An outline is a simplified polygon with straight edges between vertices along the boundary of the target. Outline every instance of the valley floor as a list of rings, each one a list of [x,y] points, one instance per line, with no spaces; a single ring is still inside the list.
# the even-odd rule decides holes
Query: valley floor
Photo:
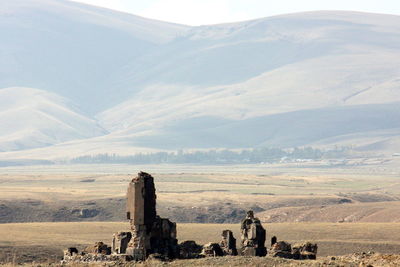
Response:
[[[223,166],[179,165],[77,165],[14,167],[0,168],[0,223],[25,222],[99,221],[124,221],[126,185],[141,170],[151,173],[155,178],[157,194],[157,210],[160,215],[182,223],[237,223],[244,218],[246,210],[252,209],[263,222],[273,223],[284,222],[400,222],[400,166],[398,161],[383,163],[379,161],[367,161],[360,165],[327,167],[308,163],[228,165]]]
[[[397,254],[400,254],[400,170],[398,162],[385,165],[381,162],[369,162],[359,166],[345,167],[310,166],[306,164],[237,165],[233,166],[193,166],[151,165],[141,166],[119,165],[82,165],[39,167],[18,167],[0,168],[0,263],[24,263],[39,262],[58,263],[62,256],[62,250],[71,246],[82,248],[97,241],[103,241],[109,245],[114,232],[128,230],[129,225],[124,219],[126,186],[138,171],[146,171],[154,175],[157,193],[157,210],[160,215],[178,223],[178,241],[193,240],[200,244],[220,241],[222,230],[231,229],[239,240],[239,221],[244,218],[246,210],[253,209],[267,230],[267,242],[273,236],[292,243],[306,241],[318,242],[318,260],[311,262],[296,262],[268,257],[251,259],[242,257],[173,262],[162,264],[173,266],[247,266],[277,265],[282,266],[317,266],[329,264],[333,266],[357,266],[361,262],[371,261],[373,266],[400,266]],[[159,262],[149,262],[143,266],[158,266]],[[353,254],[373,251],[380,254]],[[384,256],[391,253],[395,256]]]
[[[24,223],[0,224],[0,263],[4,263],[59,262],[62,257],[62,250],[71,246],[76,246],[79,250],[97,241],[101,241],[110,244],[114,232],[127,230],[129,226],[128,222],[71,222],[69,223]],[[274,235],[280,240],[284,240],[293,243],[305,241],[310,241],[318,243],[318,259],[325,261],[332,261],[331,256],[336,257],[340,256],[354,258],[363,257],[354,253],[361,253],[371,251],[384,254],[400,254],[400,224],[395,223],[273,223],[264,225],[267,231],[267,241]],[[231,229],[239,240],[239,224],[178,224],[178,241],[193,240],[200,244],[220,241],[222,229]],[[228,266],[238,266],[249,258],[239,258],[209,259],[190,261],[193,266],[202,266],[208,261],[215,261],[214,266],[219,266],[219,262],[232,262]],[[264,265],[263,261],[280,261],[285,264],[292,261],[254,258],[250,261]],[[182,261],[172,262],[170,266],[181,266]],[[297,264],[305,264],[305,262],[293,261]],[[343,256],[349,254],[355,254],[352,256]],[[370,257],[377,255],[366,255]]]

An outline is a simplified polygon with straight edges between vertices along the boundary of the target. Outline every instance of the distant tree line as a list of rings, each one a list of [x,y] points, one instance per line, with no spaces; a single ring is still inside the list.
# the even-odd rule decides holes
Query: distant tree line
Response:
[[[227,150],[187,151],[187,152],[180,150],[173,152],[139,153],[132,155],[122,155],[103,153],[105,154],[88,155],[77,157],[70,160],[69,163],[88,164],[106,163],[127,164],[158,164],[162,163],[177,164],[221,164],[270,163],[284,161],[284,162],[309,159],[312,160],[347,157],[350,153],[350,149],[345,147],[328,150],[323,150],[310,147],[287,149],[273,148],[260,148],[240,150]]]

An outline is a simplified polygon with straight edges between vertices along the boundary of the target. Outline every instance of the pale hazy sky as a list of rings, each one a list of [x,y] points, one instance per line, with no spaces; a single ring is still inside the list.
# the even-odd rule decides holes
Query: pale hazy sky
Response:
[[[318,10],[349,10],[400,15],[400,0],[74,0],[76,1],[109,8],[138,15],[149,18],[190,25],[200,25],[239,21],[276,15],[296,12]]]

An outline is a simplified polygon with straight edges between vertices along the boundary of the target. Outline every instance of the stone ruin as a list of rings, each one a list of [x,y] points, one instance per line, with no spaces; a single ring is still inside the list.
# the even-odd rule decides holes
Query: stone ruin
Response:
[[[236,248],[236,240],[233,235],[232,231],[228,230],[224,230],[222,233],[222,241],[220,242],[220,246],[222,250],[224,255],[227,255],[234,256],[238,255],[238,252]]]
[[[130,221],[132,236],[126,248],[126,254],[132,256],[134,260],[145,260],[151,254],[157,254],[163,258],[172,259],[179,257],[179,250],[176,235],[176,224],[167,219],[159,217],[156,212],[156,197],[153,177],[147,173],[141,172],[138,176],[131,181],[128,187],[127,200],[127,217]]]
[[[271,246],[270,253],[271,256],[284,258],[302,260],[306,259],[315,260],[316,258],[318,248],[317,244],[315,244],[308,242],[298,244],[294,244],[293,247],[290,243],[283,241],[277,242],[276,237],[272,237],[275,238],[274,242],[271,242]]]
[[[192,259],[199,258],[201,257],[201,253],[203,249],[203,246],[197,244],[195,241],[191,240],[187,240],[179,244],[180,256],[181,259]]]
[[[306,242],[304,243],[294,244],[292,247],[292,251],[293,259],[297,259],[301,260],[306,259],[315,260],[316,258],[318,247],[318,245],[314,243]]]
[[[263,228],[259,219],[255,217],[253,211],[248,211],[245,219],[241,223],[241,255],[246,256],[265,256],[267,253],[266,246],[265,248],[266,232],[264,228]]]
[[[224,256],[224,252],[223,251],[218,243],[213,243],[211,242],[204,245],[202,251],[200,255],[206,257],[211,257]]]
[[[238,255],[245,256],[258,256],[262,257],[267,255],[267,249],[265,246],[266,232],[258,218],[254,217],[253,211],[248,211],[245,219],[241,223],[241,247],[239,253],[236,248],[236,241],[231,230],[224,230],[222,233],[222,241],[219,243],[209,243],[203,246],[203,249],[201,255],[206,257],[227,256],[234,256]],[[283,241],[277,241],[277,237],[273,236],[271,239],[271,247],[269,250],[268,254],[273,257],[277,257],[302,260],[307,259],[316,259],[318,245],[309,242],[292,245],[290,243]]]
[[[288,258],[292,258],[292,248],[291,244],[285,241],[277,241],[276,236],[274,241],[271,241],[270,255],[275,257]]]
[[[241,246],[238,252],[236,245],[236,241],[231,230],[223,230],[221,243],[211,243],[201,246],[192,241],[185,241],[178,245],[176,224],[168,219],[158,217],[156,210],[156,196],[153,176],[141,171],[129,184],[127,194],[126,214],[130,224],[130,231],[114,233],[111,246],[108,246],[102,242],[97,242],[93,245],[85,248],[80,254],[76,248],[70,248],[64,251],[64,258],[63,263],[73,262],[124,261],[145,261],[150,255],[154,258],[168,260],[178,258],[187,259],[191,258],[225,256],[258,256],[262,257],[267,255],[267,250],[265,246],[266,232],[258,218],[254,217],[253,211],[248,211],[246,217],[241,223]],[[317,245],[309,242],[292,246],[283,240],[278,242],[275,236],[271,240],[271,248],[268,253],[272,256],[294,259],[316,259]]]
[[[237,256],[238,252],[236,248],[236,239],[235,239],[231,230],[223,230],[222,235],[222,239],[220,243],[209,243],[204,245],[202,251],[200,255],[203,256],[207,257],[226,256]]]
[[[132,233],[130,232],[118,232],[113,235],[112,244],[112,253],[119,254],[125,254],[128,247],[128,245],[132,237]]]
[[[141,171],[129,184],[127,195],[127,203],[126,210],[127,218],[130,222],[130,232],[118,232],[113,235],[112,244],[110,248],[102,242],[98,242],[79,253],[76,248],[70,248],[64,252],[64,262],[75,261],[102,261],[119,259],[141,261],[145,260],[148,256],[152,254],[156,257],[164,259],[173,259],[179,257],[179,251],[178,242],[176,236],[176,223],[172,222],[168,219],[158,217],[156,210],[156,198],[154,182],[154,178],[150,175]]]
[[[89,253],[93,254],[97,254],[110,255],[111,253],[111,247],[108,246],[102,242],[96,242],[95,244],[91,246],[87,246],[84,250],[85,253],[89,254]]]

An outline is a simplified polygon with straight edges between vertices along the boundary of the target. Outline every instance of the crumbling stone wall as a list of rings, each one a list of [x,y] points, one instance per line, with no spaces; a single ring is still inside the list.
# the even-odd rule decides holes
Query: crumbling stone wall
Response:
[[[267,253],[266,246],[265,248],[266,232],[264,228],[263,228],[259,219],[255,217],[253,211],[248,211],[246,218],[242,221],[241,226],[241,255],[248,256],[265,256]]]
[[[236,239],[235,239],[231,230],[223,230],[222,235],[222,239],[220,243],[220,246],[225,256],[226,255],[234,256],[238,255],[237,249],[236,246]]]
[[[129,243],[132,237],[132,233],[130,232],[118,232],[113,235],[112,246],[111,251],[112,249],[112,253],[117,254],[125,254]]]

